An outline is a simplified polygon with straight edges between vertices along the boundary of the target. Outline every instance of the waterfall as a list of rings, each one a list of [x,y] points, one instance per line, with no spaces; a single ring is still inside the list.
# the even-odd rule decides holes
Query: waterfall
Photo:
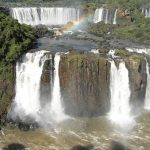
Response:
[[[38,112],[40,109],[40,83],[42,71],[44,63],[47,58],[44,55],[46,51],[37,51],[39,52],[32,53],[28,53],[22,58],[22,62],[17,62],[16,67],[16,93],[12,110],[14,112],[11,112],[11,119],[12,117],[15,121],[19,116],[19,120],[26,120],[27,115],[28,116],[34,118],[37,122],[38,118]]]
[[[146,66],[147,80],[147,85],[146,89],[145,102],[145,109],[150,109],[150,76],[149,65],[146,59]]]
[[[64,110],[61,97],[60,88],[59,70],[60,55],[58,54],[56,54],[54,60],[54,67],[55,69],[54,74],[54,78],[52,94],[52,98],[50,102],[42,109],[40,113],[41,119],[41,124],[43,124],[43,126],[48,125],[53,125],[53,123],[58,123],[68,118],[70,118],[65,114]]]
[[[94,16],[93,22],[96,23],[103,21],[104,21],[105,24],[117,24],[116,19],[117,21],[117,9],[114,11],[107,9],[106,9],[102,7],[98,9],[96,9]]]
[[[105,22],[104,20],[105,24],[108,24],[109,22],[109,10],[107,8],[106,11]]]
[[[53,8],[43,7],[38,8],[36,7],[27,7],[25,8],[21,7],[15,8],[11,8],[11,13],[12,17],[18,20],[20,24],[21,23],[24,23],[29,25],[33,25],[33,26],[41,24],[44,25],[63,25],[69,22],[79,21],[79,9],[71,8],[67,8],[51,7]]]
[[[117,24],[117,13],[118,9],[116,9],[115,12],[114,17],[113,24]]]
[[[57,54],[55,56],[55,64],[54,68],[55,66],[54,80],[54,84],[52,93],[52,97],[50,109],[50,113],[53,117],[55,120],[56,121],[58,122],[65,119],[67,117],[64,112],[64,107],[63,109],[62,103],[60,89],[60,85],[59,72],[59,68],[60,56],[61,55]]]
[[[129,78],[128,71],[126,67],[124,62],[120,62],[118,70],[117,68],[114,62],[115,61],[111,61],[111,66],[110,79],[110,83],[111,101],[110,99],[111,104],[111,108],[109,114],[109,118],[114,122],[122,126],[122,125],[124,126],[131,122],[132,120],[130,113],[131,110],[129,102],[130,100],[130,95]]]
[[[8,118],[10,118],[14,120],[14,121],[18,121],[19,118],[19,120],[27,122],[32,120],[33,122],[35,121],[41,125],[46,127],[54,122],[58,122],[62,121],[67,118],[67,117],[64,112],[62,105],[60,89],[59,76],[59,67],[60,55],[56,54],[55,57],[55,65],[54,78],[52,94],[52,99],[48,98],[47,103],[43,108],[41,101],[40,92],[41,78],[44,64],[46,60],[50,59],[48,54],[46,56],[47,51],[37,51],[39,52],[32,53],[28,53],[22,58],[22,62],[17,62],[16,67],[16,93],[14,101],[12,105],[11,110],[8,115]],[[50,84],[52,83],[51,81]]]
[[[98,8],[100,9],[96,9],[94,17],[94,23],[99,23],[97,22],[103,21],[103,10],[105,9],[102,8]]]
[[[150,8],[146,9],[145,10],[145,18],[149,18],[150,16]]]
[[[150,8],[142,8],[142,13],[144,14],[145,18],[149,18],[150,16]]]

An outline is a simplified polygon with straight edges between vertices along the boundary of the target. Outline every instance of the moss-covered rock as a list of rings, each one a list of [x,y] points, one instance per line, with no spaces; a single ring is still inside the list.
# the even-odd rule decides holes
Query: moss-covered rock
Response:
[[[147,78],[146,69],[146,65],[145,56],[139,54],[133,53],[134,54],[130,56],[125,58],[124,59],[126,63],[126,65],[129,71],[130,86],[131,92],[131,104],[133,107],[135,109],[133,110],[138,112],[139,110],[137,109],[141,109],[144,104],[146,88]]]
[[[105,58],[92,54],[83,54],[76,53],[76,54],[61,55],[60,68],[60,78],[61,92],[65,108],[66,113],[73,116],[91,116],[102,115],[109,111],[109,76],[110,64]]]
[[[121,58],[128,57],[132,55],[132,53],[124,49],[117,49],[116,51],[115,49],[115,54],[116,56],[120,56]]]

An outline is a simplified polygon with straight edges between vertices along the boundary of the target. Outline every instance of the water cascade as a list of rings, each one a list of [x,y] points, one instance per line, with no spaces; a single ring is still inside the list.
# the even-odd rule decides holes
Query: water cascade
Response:
[[[111,108],[109,113],[109,117],[113,122],[118,124],[122,126],[128,125],[132,120],[130,113],[130,103],[129,105],[130,97],[130,93],[129,80],[128,71],[126,67],[124,62],[120,62],[119,67],[120,68],[117,68],[114,62],[115,61],[111,61],[111,66],[110,79],[110,83],[111,101],[110,99],[111,104]]]
[[[96,9],[94,17],[94,23],[97,23],[103,21],[103,12],[104,8],[98,8],[100,9]]]
[[[33,26],[41,24],[44,25],[63,25],[69,22],[79,21],[79,9],[71,8],[66,8],[52,7],[54,8],[42,7],[38,8],[34,7],[25,8],[17,7],[19,8],[15,7],[17,8],[11,8],[11,14],[13,18],[17,19],[20,23],[24,23],[29,25],[33,25]]]
[[[33,118],[37,121],[38,121],[38,113],[40,109],[40,83],[42,71],[44,63],[47,58],[44,55],[46,51],[37,51],[39,52],[32,53],[28,53],[22,58],[22,62],[17,62],[16,69],[16,95],[15,97],[13,106],[11,114],[11,119],[12,117],[15,121],[17,118],[15,117],[19,117],[19,119],[26,120],[26,117],[29,116]]]
[[[41,103],[40,94],[41,77],[45,61],[49,59],[49,55],[46,55],[47,51],[37,51],[39,52],[32,53],[28,53],[22,58],[22,62],[18,62],[16,66],[16,95],[10,112],[8,116],[9,117],[15,121],[19,119],[26,122],[32,119],[32,120],[37,122],[41,125],[48,125],[52,123],[52,121],[59,122],[65,119],[66,115],[64,114],[64,110],[62,106],[60,90],[59,75],[59,67],[60,55],[55,54],[55,65],[54,78],[52,94],[52,98],[47,100],[47,103],[44,108]]]
[[[145,18],[149,18],[150,16],[150,8],[145,9],[144,7],[142,10],[142,12],[145,16]]]
[[[146,66],[147,80],[147,85],[146,89],[145,102],[145,109],[150,109],[150,76],[149,65],[147,61],[146,62]]]
[[[117,24],[117,13],[118,9],[116,9],[114,16],[113,24]]]
[[[117,24],[116,19],[117,21],[117,9],[114,11],[108,9],[102,8],[98,8],[100,9],[96,9],[94,16],[94,20],[93,18],[94,23],[98,23],[99,22],[104,21],[105,24]]]
[[[109,22],[109,10],[107,8],[105,14],[106,12],[105,16],[104,21],[107,25]]]
[[[49,122],[53,121],[58,122],[59,122],[66,119],[67,118],[68,118],[66,114],[65,116],[64,109],[62,103],[60,89],[60,84],[59,73],[59,69],[60,55],[58,54],[56,54],[55,57],[54,63],[55,62],[54,66],[55,70],[54,75],[54,83],[52,93],[52,99],[50,105],[49,105],[44,109],[47,111],[48,115],[50,118]]]

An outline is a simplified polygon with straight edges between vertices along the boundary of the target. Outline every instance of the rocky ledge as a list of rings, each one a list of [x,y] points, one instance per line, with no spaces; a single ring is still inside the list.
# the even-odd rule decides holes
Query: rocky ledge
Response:
[[[124,61],[129,72],[130,87],[131,93],[130,101],[134,111],[138,111],[144,104],[147,81],[146,66],[146,61],[145,57],[147,57],[148,62],[150,62],[149,56],[145,54],[132,53],[125,50],[124,49],[115,51],[115,58],[107,54],[108,50],[99,49],[99,53],[95,54],[88,52],[78,52],[74,51],[67,54],[62,54],[61,56],[59,72],[60,79],[61,93],[66,113],[72,116],[79,117],[90,117],[102,115],[106,114],[110,108],[110,81],[109,83],[110,77],[110,66],[111,68],[110,60],[114,60],[117,66],[120,61]],[[46,83],[53,83],[49,79],[47,72],[53,74],[52,72],[55,68],[50,67],[49,71],[43,71],[42,80],[42,87]],[[48,78],[48,80],[45,80],[43,84],[43,79],[45,79]]]

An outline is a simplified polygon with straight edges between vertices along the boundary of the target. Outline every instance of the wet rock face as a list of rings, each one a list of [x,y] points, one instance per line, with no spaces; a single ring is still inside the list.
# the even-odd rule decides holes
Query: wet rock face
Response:
[[[79,53],[74,51],[67,55],[65,54],[61,55],[60,65],[59,70],[61,93],[63,104],[65,111],[65,113],[71,116],[76,117],[92,117],[101,115],[105,115],[110,109],[110,82],[109,84],[110,76],[110,64],[107,59],[102,56],[104,55],[97,55],[90,53]],[[124,60],[127,68],[128,68],[129,74],[130,85],[131,95],[130,100],[132,108],[135,112],[139,112],[139,110],[143,107],[145,99],[146,85],[147,81],[145,56],[134,53],[131,53],[124,50],[119,50],[114,53],[119,57],[113,59],[118,67],[120,61]],[[50,102],[53,85],[54,75],[54,56],[45,62],[43,73],[41,79],[41,102],[43,106],[47,104],[47,101]],[[150,62],[150,59],[146,59]]]
[[[141,109],[143,107],[145,99],[146,85],[147,80],[146,76],[147,78],[146,71],[146,62],[143,56],[135,55],[133,55],[127,59],[126,62],[127,67],[129,71],[130,86],[131,92],[131,104],[134,109],[133,110],[138,112],[139,110],[137,109]]]
[[[70,54],[68,55],[64,55],[61,57],[60,66],[60,78],[61,92],[66,113],[73,116],[91,116],[89,117],[100,115],[104,115],[107,111],[108,113],[110,105],[109,96],[109,77],[110,63],[103,58],[95,55],[93,54]]]
[[[41,105],[43,106],[47,104],[47,101],[48,103],[51,99],[51,96],[53,84],[54,72],[54,55],[50,54],[46,54],[50,56],[49,57],[45,62],[44,67],[43,65],[43,70],[41,78],[40,93]]]

